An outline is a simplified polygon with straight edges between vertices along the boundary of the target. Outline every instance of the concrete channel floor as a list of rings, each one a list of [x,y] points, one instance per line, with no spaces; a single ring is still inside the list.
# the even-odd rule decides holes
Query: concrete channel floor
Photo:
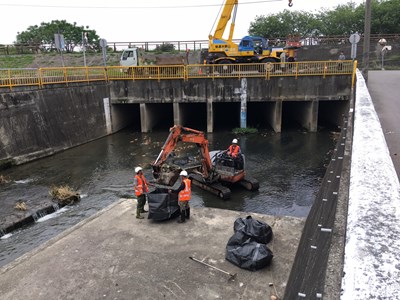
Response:
[[[192,208],[191,220],[179,225],[175,220],[156,222],[147,219],[139,220],[135,218],[136,201],[132,199],[121,200],[80,223],[36,249],[0,269],[0,298],[4,300],[33,299],[192,299],[270,299],[271,293],[275,294],[273,287],[268,286],[271,281],[275,286],[278,296],[282,299],[304,223],[303,218],[279,217],[207,208]],[[274,239],[268,246],[275,253],[271,266],[255,272],[241,269],[225,260],[225,248],[228,240],[233,233],[233,224],[236,218],[249,216],[265,222],[271,226],[274,234]],[[229,280],[230,276],[189,259],[191,256],[237,276],[234,281]]]

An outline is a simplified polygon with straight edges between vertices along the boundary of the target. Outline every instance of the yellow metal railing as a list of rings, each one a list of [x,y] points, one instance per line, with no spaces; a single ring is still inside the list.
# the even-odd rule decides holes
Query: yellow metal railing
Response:
[[[335,75],[352,75],[352,85],[354,85],[354,76],[357,64],[356,61],[347,60],[345,61],[319,61],[252,64],[201,65],[203,64],[191,65],[149,66],[127,67],[118,66],[102,67],[78,67],[26,69],[0,69],[0,88],[3,87],[11,88],[21,86],[43,86],[53,84],[66,84],[80,82],[107,81],[120,80],[154,80],[177,79],[186,80],[194,78],[232,78],[255,77],[268,79],[278,77],[321,76],[323,77]]]

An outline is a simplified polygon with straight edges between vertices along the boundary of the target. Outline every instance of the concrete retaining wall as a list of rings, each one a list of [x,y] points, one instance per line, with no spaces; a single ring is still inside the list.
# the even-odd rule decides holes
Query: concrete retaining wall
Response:
[[[23,90],[0,94],[0,164],[18,164],[64,150],[103,136],[111,132],[110,121],[106,122],[104,99],[108,97],[108,89],[105,84],[97,85],[55,88],[38,90]]]

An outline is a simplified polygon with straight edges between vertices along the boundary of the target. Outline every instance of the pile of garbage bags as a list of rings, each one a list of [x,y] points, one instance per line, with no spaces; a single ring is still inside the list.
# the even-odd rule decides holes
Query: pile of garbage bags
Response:
[[[250,216],[249,217],[236,219],[234,223],[234,234],[229,240],[226,247],[226,260],[241,268],[256,271],[270,265],[273,257],[273,252],[266,246],[273,238],[273,233],[271,227],[267,224],[261,221],[254,219]]]

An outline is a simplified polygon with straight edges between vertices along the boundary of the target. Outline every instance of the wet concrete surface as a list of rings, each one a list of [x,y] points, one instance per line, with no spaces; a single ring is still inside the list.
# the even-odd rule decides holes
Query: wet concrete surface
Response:
[[[269,285],[270,281],[275,286],[279,297],[283,296],[289,274],[304,223],[303,219],[291,217],[279,217],[209,208],[192,208],[191,220],[179,225],[175,220],[156,222],[147,219],[139,220],[135,218],[136,201],[131,199],[123,199],[83,221],[42,245],[37,249],[26,254],[0,269],[0,297],[5,300],[32,299],[187,299],[268,299],[274,291]],[[233,224],[236,218],[248,215],[267,223],[272,227],[275,239],[268,245],[275,255],[271,266],[255,272],[248,271],[237,267],[225,260],[225,249],[227,241],[233,233]],[[229,281],[229,276],[189,259],[189,255],[237,276],[234,281]]]

